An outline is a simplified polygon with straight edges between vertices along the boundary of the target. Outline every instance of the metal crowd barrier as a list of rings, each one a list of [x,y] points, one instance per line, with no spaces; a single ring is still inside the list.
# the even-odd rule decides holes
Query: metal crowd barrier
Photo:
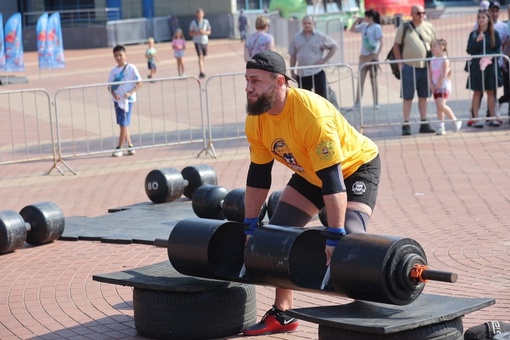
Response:
[[[21,90],[0,92],[0,119],[2,123],[0,126],[0,164],[4,164],[51,159],[55,159],[55,151],[54,124],[51,112],[51,101],[49,93],[43,89],[30,89],[26,90]]]
[[[379,69],[377,79],[379,90],[379,108],[375,108],[373,104],[373,95],[370,84],[370,77],[368,73],[363,92],[359,81],[357,83],[357,91],[362,91],[363,95],[360,105],[343,110],[359,115],[359,129],[363,134],[383,135],[385,130],[402,124],[403,120],[401,90],[402,92],[401,80],[397,80],[391,72],[390,65],[403,61],[410,62],[415,61],[432,60],[423,58],[421,59],[409,59],[398,61],[378,61],[368,62],[358,69],[357,76],[359,80],[362,68],[375,67]],[[471,79],[469,71],[464,70],[467,61],[474,58],[488,57],[503,58],[509,61],[508,57],[503,54],[494,54],[490,55],[484,55],[449,57],[451,71],[450,78],[452,85],[452,91],[447,101],[447,105],[451,107],[457,118],[466,121],[470,119],[470,110],[473,91],[466,88]],[[427,119],[433,124],[438,123],[434,99],[431,95],[427,100]],[[412,107],[410,125],[420,124],[416,92],[415,91]],[[485,117],[486,105],[481,105],[479,112],[479,117]],[[496,95],[495,111],[497,116],[498,106],[497,99],[500,95]],[[496,92],[502,93],[502,85]],[[481,95],[486,97],[484,90]],[[445,121],[449,120],[445,116]]]
[[[129,128],[131,139],[137,149],[153,147],[193,143],[202,143],[206,149],[202,96],[202,88],[198,79],[191,77],[174,77],[146,80],[142,80],[143,85],[137,92],[137,100],[133,106],[131,124]],[[103,83],[84,86],[67,87],[57,91],[54,98],[57,129],[57,163],[66,158],[111,153],[117,145],[119,132],[111,95],[108,89],[111,83]],[[134,81],[117,83],[137,83]]]
[[[56,91],[53,104],[46,90],[40,89],[0,92],[0,117],[3,123],[0,129],[0,164],[38,160],[53,159],[53,165],[48,173],[55,169],[65,174],[58,164],[63,163],[72,173],[77,174],[64,160],[77,157],[111,153],[117,145],[119,133],[111,96],[108,90],[109,82],[82,86],[67,87]],[[202,148],[197,157],[204,153],[211,157],[217,157],[213,144],[218,141],[245,139],[244,125],[246,112],[246,81],[243,72],[210,76],[204,85],[195,77],[179,77],[142,80],[143,85],[137,92],[137,101],[133,107],[130,135],[136,149],[174,145],[198,143]],[[355,73],[359,77],[361,69],[356,73],[349,64],[334,64],[322,65],[328,84],[328,98],[355,128],[370,137],[399,135],[395,131],[387,132],[402,124],[402,105],[400,81],[391,75],[390,64],[398,61],[368,62],[361,67],[378,67],[379,105],[374,108],[369,81],[365,81],[365,90],[359,106],[355,106],[356,92],[361,90],[359,81],[356,85]],[[450,57],[452,90],[448,103],[458,118],[464,121],[470,118],[468,110],[471,105],[472,91],[466,91],[466,84],[470,77],[464,70],[466,60],[483,56]],[[437,122],[434,100],[431,96],[427,101],[428,118],[431,123]],[[420,124],[416,98],[413,103],[410,125]],[[497,54],[486,57],[501,57],[509,61],[508,56]],[[315,66],[290,68],[290,72]],[[479,117],[485,116],[484,106],[479,111]],[[291,81],[290,86],[300,86]],[[426,60],[422,59],[410,59],[405,61]]]
[[[208,141],[206,150],[215,157],[215,152],[213,142],[221,140],[226,140],[241,139],[245,138],[244,125],[246,114],[246,94],[245,89],[246,85],[245,74],[243,71],[238,73],[234,73],[214,75],[208,78],[205,85],[205,103],[207,131],[207,139]],[[343,64],[329,64],[321,66],[324,71],[325,71],[329,89],[328,94],[329,98],[336,106],[340,108],[344,102],[351,103],[353,102],[355,88],[353,70],[349,65]],[[346,115],[346,117],[351,124],[358,125],[359,116],[355,115]],[[316,68],[316,66],[301,67],[289,68],[289,74],[292,69],[296,71],[303,69]],[[290,82],[290,86],[299,86],[294,82]]]

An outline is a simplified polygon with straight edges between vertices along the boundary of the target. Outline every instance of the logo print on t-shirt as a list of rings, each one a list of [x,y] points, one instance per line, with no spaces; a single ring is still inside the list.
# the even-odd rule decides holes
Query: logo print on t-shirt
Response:
[[[272,143],[272,152],[284,160],[288,167],[289,167],[294,170],[299,172],[303,172],[304,170],[297,162],[293,155],[288,146],[283,139],[278,139]]]
[[[335,153],[335,145],[333,141],[331,140],[326,140],[328,141],[323,141],[316,147],[315,151],[321,160],[330,160],[333,156]]]

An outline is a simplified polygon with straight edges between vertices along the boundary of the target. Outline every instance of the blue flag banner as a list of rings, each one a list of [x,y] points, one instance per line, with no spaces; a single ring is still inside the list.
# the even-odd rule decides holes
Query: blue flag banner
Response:
[[[7,20],[4,33],[5,33],[5,71],[9,72],[18,71],[24,71],[24,55],[22,39],[22,35],[21,14],[19,13],[14,14]]]
[[[60,18],[60,14],[57,12],[50,15],[48,19],[46,33],[46,56],[49,68],[64,68],[65,66],[64,50],[63,46],[61,24]]]
[[[1,12],[0,15],[0,60],[0,71],[5,71],[5,57],[4,40],[3,21],[3,17]]]
[[[48,61],[46,55],[46,42],[47,40],[46,35],[47,31],[48,13],[43,13],[38,20],[36,26],[37,46],[39,66],[40,69],[48,68]]]

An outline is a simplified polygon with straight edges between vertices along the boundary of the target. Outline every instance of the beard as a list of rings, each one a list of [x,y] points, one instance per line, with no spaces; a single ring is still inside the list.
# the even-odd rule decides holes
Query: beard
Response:
[[[247,114],[254,116],[260,115],[268,111],[273,108],[276,102],[276,90],[275,92],[276,86],[274,85],[263,93],[255,102],[251,103],[248,100],[246,107]]]

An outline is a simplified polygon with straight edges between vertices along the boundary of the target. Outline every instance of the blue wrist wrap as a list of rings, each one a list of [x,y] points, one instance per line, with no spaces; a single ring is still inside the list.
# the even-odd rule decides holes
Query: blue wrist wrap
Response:
[[[245,218],[244,220],[245,230],[245,234],[248,235],[252,235],[255,230],[257,229],[259,221],[258,217],[254,217],[256,218]]]
[[[328,227],[327,230],[330,233],[342,235],[346,235],[346,232],[344,228],[334,228]],[[339,239],[332,239],[328,238],[327,240],[326,238],[326,245],[328,246],[332,246],[334,247],[338,245]]]

